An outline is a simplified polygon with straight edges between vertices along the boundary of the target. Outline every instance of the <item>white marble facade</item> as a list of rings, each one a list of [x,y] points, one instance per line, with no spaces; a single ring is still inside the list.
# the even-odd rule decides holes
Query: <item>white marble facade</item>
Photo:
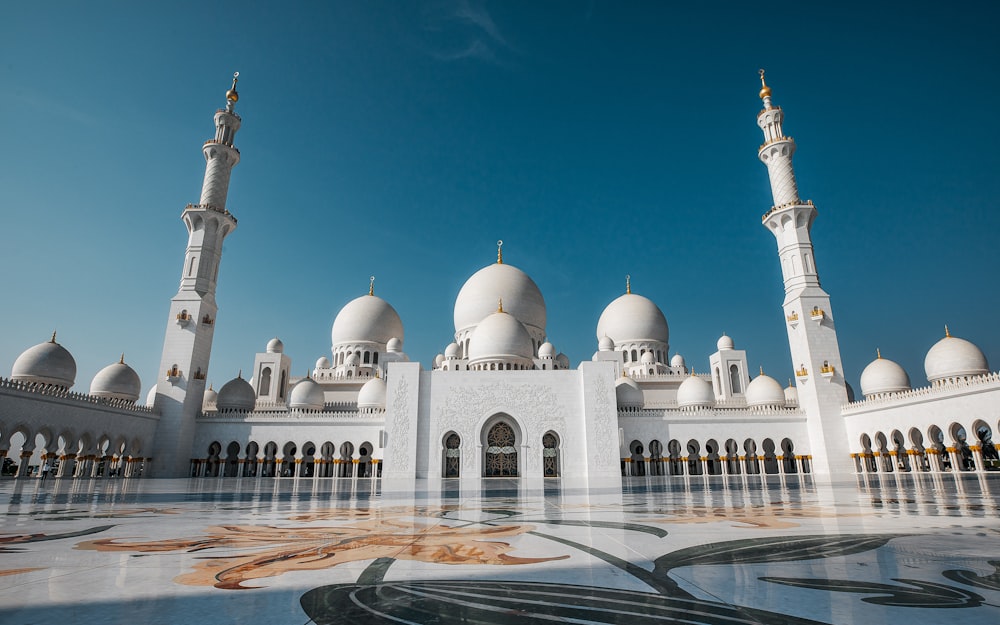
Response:
[[[627,291],[608,305],[596,325],[593,361],[573,364],[547,340],[545,299],[528,273],[504,261],[500,241],[496,259],[467,279],[454,305],[455,338],[426,368],[403,352],[404,325],[392,305],[371,289],[345,306],[333,323],[329,356],[321,356],[305,378],[292,377],[293,363],[277,337],[255,356],[253,369],[216,389],[205,386],[214,330],[216,280],[223,239],[235,230],[236,220],[225,207],[230,171],[240,160],[233,143],[240,126],[235,79],[224,109],[215,114],[216,138],[205,143],[206,173],[201,203],[187,206],[183,216],[189,235],[178,293],[170,301],[160,375],[144,406],[139,406],[138,378],[122,360],[97,376],[88,393],[74,393],[75,361],[54,339],[30,348],[15,362],[10,379],[0,380],[0,453],[11,460],[6,469],[24,478],[32,465],[55,464],[59,477],[128,474],[169,477],[380,477],[400,483],[427,478],[471,482],[491,476],[536,480],[553,477],[595,480],[644,475],[772,474],[966,470],[981,471],[1000,468],[993,432],[1000,424],[1000,382],[975,344],[948,335],[927,354],[928,387],[912,389],[908,374],[881,356],[861,374],[863,401],[855,401],[844,377],[830,295],[821,289],[810,234],[817,209],[799,198],[792,165],[795,142],[783,134],[784,113],[771,103],[771,90],[763,84],[758,122],[766,139],[759,151],[772,182],[774,204],[761,221],[775,237],[785,285],[783,308],[796,384],[786,388],[765,374],[748,371],[747,352],[730,337],[720,337],[717,353],[701,356],[696,375],[683,356],[670,353],[667,318],[652,299]]]

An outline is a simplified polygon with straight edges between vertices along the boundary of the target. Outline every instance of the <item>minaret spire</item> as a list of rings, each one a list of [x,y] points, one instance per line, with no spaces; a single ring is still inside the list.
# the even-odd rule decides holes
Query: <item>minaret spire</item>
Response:
[[[503,264],[502,249],[503,241],[498,239],[497,244],[497,264]]]
[[[370,286],[368,295],[370,296],[374,296],[374,286],[375,276],[373,275],[371,276],[370,277]]]
[[[238,71],[234,74],[232,87],[226,92],[226,108],[217,110],[214,116],[215,136],[204,143],[202,149],[206,164],[200,202],[186,206],[181,216],[189,235],[178,292],[171,301],[165,335],[154,409],[159,414],[153,452],[152,474],[162,477],[179,477],[188,474],[197,416],[201,411],[218,307],[215,298],[223,241],[236,227],[236,220],[226,207],[231,171],[241,158],[233,142],[242,120],[233,110],[239,96],[236,90]]]
[[[853,472],[841,408],[847,401],[846,386],[830,297],[821,287],[810,234],[817,212],[811,201],[803,202],[799,197],[792,161],[796,146],[794,140],[784,134],[782,127],[784,116],[782,109],[773,105],[771,88],[765,82],[764,71],[760,70],[761,88],[759,95],[765,107],[757,114],[757,123],[764,135],[764,142],[758,150],[758,157],[767,166],[774,205],[763,215],[762,222],[776,240],[785,289],[783,306],[792,364],[796,368],[799,404],[807,416],[810,449],[816,473],[835,474]],[[808,372],[820,372],[825,374],[808,376]],[[800,313],[805,321],[798,322]]]

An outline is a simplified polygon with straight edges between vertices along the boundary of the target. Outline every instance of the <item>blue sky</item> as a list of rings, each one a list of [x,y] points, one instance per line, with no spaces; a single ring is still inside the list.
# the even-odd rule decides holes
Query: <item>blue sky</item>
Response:
[[[749,362],[784,382],[792,373],[780,306],[783,294],[774,240],[759,222],[771,202],[766,170],[757,158],[758,67],[766,67],[775,102],[786,110],[785,131],[797,140],[796,169],[801,194],[820,208],[813,232],[821,281],[831,295],[847,377],[853,385],[877,348],[906,368],[915,385],[924,383],[923,356],[949,323],[953,334],[975,341],[997,367],[1000,341],[996,326],[1000,179],[997,11],[983,3],[901,3],[894,7],[839,3],[702,3],[696,7],[650,2],[467,2],[230,3],[18,3],[7,6],[0,30],[0,211],[0,264],[6,276],[0,326],[0,376],[23,349],[47,339],[54,328],[79,365],[76,390],[86,391],[94,374],[123,353],[149,389],[156,376],[168,305],[178,285],[186,237],[179,212],[198,198],[205,164],[200,151],[235,70],[240,70],[241,162],[234,171],[228,205],[240,225],[225,243],[218,296],[220,309],[209,378],[216,388],[245,369],[273,335],[283,339],[298,376],[329,351],[331,321],[345,303],[367,291],[369,274],[403,318],[406,352],[426,366],[451,341],[453,301],[466,277],[495,259],[495,240],[503,238],[505,260],[531,274],[547,299],[549,339],[576,364],[596,351],[596,319],[632,275],[633,289],[661,306],[671,327],[671,349],[703,371],[722,331],[748,351]]]

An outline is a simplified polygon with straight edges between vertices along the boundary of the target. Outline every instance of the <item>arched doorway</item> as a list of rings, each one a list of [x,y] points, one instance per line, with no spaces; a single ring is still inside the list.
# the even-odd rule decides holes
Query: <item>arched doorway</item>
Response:
[[[544,477],[559,477],[559,440],[557,435],[553,432],[549,431],[542,437],[543,471]]]
[[[486,438],[484,466],[484,477],[518,477],[518,457],[515,430],[507,421],[500,420],[493,424],[487,432]]]
[[[461,452],[460,448],[461,444],[461,438],[456,432],[450,432],[445,436],[444,441],[443,458],[442,477],[447,478],[456,478],[460,477]]]

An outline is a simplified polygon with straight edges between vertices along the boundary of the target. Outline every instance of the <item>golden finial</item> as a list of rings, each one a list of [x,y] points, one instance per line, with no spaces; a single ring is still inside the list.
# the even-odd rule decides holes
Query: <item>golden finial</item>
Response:
[[[626,276],[626,294],[631,294],[630,281],[630,276],[628,273]]]
[[[503,264],[502,249],[503,241],[498,239],[497,244],[497,264]]]
[[[877,359],[881,359],[882,358],[880,352],[880,350],[877,346],[876,350],[877,354]]]
[[[771,89],[766,85],[765,78],[765,70],[760,68],[759,73],[760,79],[762,84],[762,88],[759,93],[759,97],[763,100],[765,97],[771,97]]]
[[[759,366],[759,371],[760,375],[764,375],[764,373],[762,365]]]
[[[376,367],[375,370],[375,378],[377,379],[380,377],[379,372],[380,371],[378,367]]]
[[[213,386],[211,382],[208,390],[210,391],[214,391]]]
[[[238,378],[242,379],[242,370],[240,367],[238,374]]]
[[[122,351],[120,358],[119,364],[125,364],[124,361],[124,354]]]
[[[788,388],[792,388],[793,387],[791,378],[789,378],[788,381]]]
[[[951,337],[947,323],[945,326],[945,336],[946,338]]]
[[[227,100],[234,103],[238,101],[239,97],[236,87],[238,81],[239,71],[234,72],[233,79],[233,83],[231,89],[227,91],[226,96]]]
[[[56,331],[54,330],[52,334],[52,336],[50,342],[51,343],[55,344],[56,342]]]
[[[375,276],[373,275],[371,276],[370,277],[370,281],[369,296],[373,296],[374,294],[374,286]]]
[[[499,313],[503,313],[504,311],[502,305],[502,298],[498,298],[498,307],[497,312]]]

